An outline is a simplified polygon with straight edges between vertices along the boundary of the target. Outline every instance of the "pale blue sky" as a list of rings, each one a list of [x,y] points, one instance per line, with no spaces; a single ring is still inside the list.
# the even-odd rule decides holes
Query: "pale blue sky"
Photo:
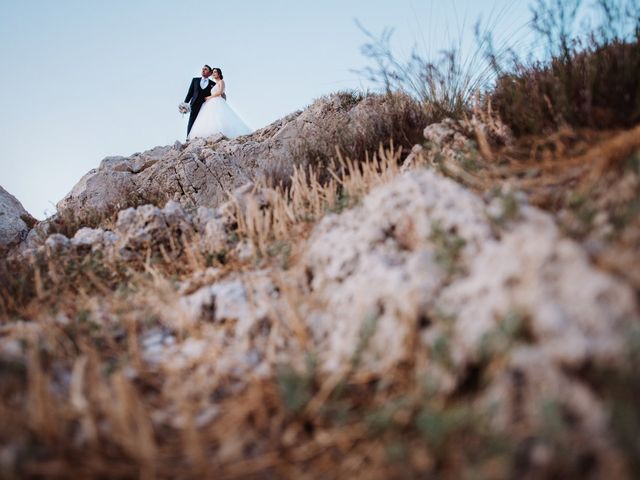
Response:
[[[359,49],[366,39],[354,23],[355,19],[376,34],[386,27],[395,28],[394,43],[399,53],[408,53],[416,41],[433,53],[451,44],[465,23],[467,35],[478,16],[510,6],[499,27],[507,32],[523,25],[529,19],[528,0],[461,0],[445,2],[426,0],[269,0],[203,1],[185,0],[0,0],[0,185],[16,196],[30,213],[41,219],[55,211],[55,205],[87,171],[98,166],[101,159],[110,155],[126,155],[185,139],[186,120],[177,113],[177,104],[184,99],[190,80],[205,62],[223,68],[230,105],[256,130],[291,112],[305,107],[318,97],[341,89],[369,87],[353,70],[367,64]]]

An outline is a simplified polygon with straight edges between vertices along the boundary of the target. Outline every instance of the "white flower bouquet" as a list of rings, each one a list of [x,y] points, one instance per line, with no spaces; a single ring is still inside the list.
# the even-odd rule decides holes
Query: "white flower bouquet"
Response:
[[[181,114],[186,114],[190,112],[190,104],[186,103],[187,102],[183,102],[179,104],[178,109]]]

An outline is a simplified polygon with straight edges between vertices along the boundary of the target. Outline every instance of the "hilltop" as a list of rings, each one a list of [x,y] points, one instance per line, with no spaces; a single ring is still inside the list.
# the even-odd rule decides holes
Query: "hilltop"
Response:
[[[639,459],[634,433],[640,424],[635,398],[640,382],[634,367],[639,352],[638,199],[640,172],[639,127],[594,131],[567,127],[552,135],[519,137],[489,109],[480,108],[461,118],[432,119],[416,101],[404,94],[377,95],[342,92],[324,98],[248,136],[230,140],[221,136],[158,147],[127,157],[106,157],[59,202],[57,215],[38,223],[12,199],[2,219],[4,252],[0,268],[0,390],[0,471],[19,477],[312,478],[329,477],[411,478],[425,474],[457,479],[473,472],[483,478],[630,477]]]

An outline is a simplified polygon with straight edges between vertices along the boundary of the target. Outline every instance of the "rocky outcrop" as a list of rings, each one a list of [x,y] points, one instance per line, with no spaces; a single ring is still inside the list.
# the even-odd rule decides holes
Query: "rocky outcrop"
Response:
[[[532,207],[520,205],[519,217],[502,230],[496,231],[490,216],[491,210],[482,199],[448,179],[428,171],[407,173],[368,195],[361,206],[338,215],[328,215],[316,228],[305,257],[305,262],[310,288],[328,304],[327,311],[313,325],[319,338],[325,338],[327,359],[334,366],[352,356],[368,317],[375,318],[379,333],[372,337],[367,365],[385,367],[395,360],[391,352],[403,353],[401,348],[413,326],[397,320],[432,316],[434,312],[455,318],[452,360],[463,368],[481,357],[481,348],[488,335],[512,316],[518,317],[519,327],[560,366],[575,368],[588,358],[609,361],[624,344],[625,328],[636,310],[633,292],[617,279],[594,268],[578,244],[563,237],[550,216]],[[428,321],[430,330],[439,329],[434,318]],[[340,312],[337,318],[327,312]]]
[[[425,142],[413,148],[400,169],[377,164],[368,178],[341,179],[342,192],[312,185],[314,215],[306,215],[304,202],[278,197],[282,193],[252,180],[279,162],[290,167],[304,144],[328,125],[362,126],[376,97],[351,103],[334,95],[247,137],[229,141],[219,136],[155,149],[128,157],[109,157],[83,179],[59,205],[60,212],[76,212],[86,219],[114,210],[114,221],[75,230],[70,235],[48,234],[45,221],[32,230],[20,253],[7,258],[6,279],[23,267],[27,272],[12,289],[23,295],[25,317],[45,301],[40,318],[10,319],[0,334],[0,360],[25,365],[34,386],[45,370],[30,355],[25,338],[61,338],[60,346],[72,339],[98,359],[104,345],[106,355],[88,384],[90,355],[72,358],[67,349],[49,364],[51,384],[64,393],[49,398],[63,406],[71,397],[78,442],[98,431],[108,439],[114,427],[131,422],[105,417],[103,406],[84,418],[96,388],[103,388],[104,406],[110,406],[118,382],[131,381],[148,411],[130,416],[148,420],[151,432],[187,431],[219,462],[262,459],[276,446],[278,456],[301,443],[304,461],[343,443],[349,451],[398,437],[416,452],[426,444],[428,453],[418,470],[437,470],[446,456],[459,464],[458,451],[505,438],[511,446],[500,455],[514,463],[482,470],[489,478],[569,476],[585,468],[593,478],[624,478],[618,442],[608,397],[617,388],[598,379],[603,375],[627,372],[638,331],[638,300],[627,283],[594,265],[581,244],[568,238],[551,215],[529,205],[526,196],[504,183],[482,197],[440,172],[472,185],[473,177],[462,167],[481,153],[464,123],[447,120],[424,129]],[[54,309],[57,281],[64,286],[65,308]],[[258,417],[283,419],[276,429],[257,426]],[[496,467],[513,470],[513,475],[493,475]],[[344,205],[334,202],[339,194],[350,198]],[[224,453],[235,444],[239,453]],[[286,248],[286,262],[277,257]],[[237,405],[247,412],[233,413]]]
[[[70,239],[62,234],[56,233],[45,237],[40,244],[29,245],[25,242],[22,249],[11,253],[12,258],[28,258],[34,255],[43,255],[50,259],[55,259],[66,254],[83,255],[91,252],[100,254],[101,258],[109,261],[125,263],[132,260],[142,260],[148,252],[160,255],[162,247],[168,250],[176,247],[175,243],[197,238],[197,248],[202,252],[217,252],[229,248],[229,235],[233,225],[232,213],[237,204],[241,209],[249,196],[261,198],[262,193],[253,191],[254,185],[249,183],[231,193],[231,199],[214,209],[201,206],[193,213],[186,211],[178,202],[171,200],[162,208],[149,204],[134,208],[130,207],[119,212],[113,229],[82,227]]]
[[[445,283],[458,255],[470,262],[493,236],[480,199],[453,182],[430,172],[411,172],[400,177],[388,185],[375,190],[364,199],[362,206],[339,215],[329,215],[318,226],[311,240],[305,260],[311,288],[329,307],[312,323],[317,338],[326,337],[326,356],[329,369],[335,368],[353,356],[360,336],[368,323],[374,322],[377,333],[370,340],[367,356],[363,363],[375,369],[387,368],[404,354],[402,346],[413,330],[416,317],[426,316]],[[448,237],[456,245],[447,245]]]
[[[501,428],[511,429],[514,416],[531,425],[540,424],[540,406],[551,401],[575,415],[576,434],[589,438],[589,448],[606,450],[606,408],[587,380],[578,375],[584,368],[597,369],[617,368],[624,364],[629,335],[638,324],[636,301],[632,290],[618,279],[595,268],[579,244],[562,236],[550,215],[521,203],[517,217],[496,229],[489,206],[482,199],[449,179],[428,171],[405,173],[369,194],[358,208],[336,215],[328,215],[314,230],[303,262],[310,291],[325,308],[311,310],[307,318],[317,345],[322,367],[331,373],[351,365],[380,376],[405,360],[416,338],[429,353],[429,375],[434,393],[447,397],[464,388],[471,372],[482,377],[486,387],[477,392],[479,405],[501,412],[494,419]],[[488,366],[501,357],[501,366]]]
[[[185,207],[207,206],[214,207],[226,200],[226,193],[274,169],[280,168],[288,172],[311,140],[325,136],[327,130],[343,125],[358,133],[371,122],[371,109],[385,105],[389,100],[382,96],[372,96],[356,100],[337,94],[318,100],[303,111],[296,112],[250,135],[231,140],[219,135],[204,139],[196,139],[183,144],[177,142],[172,146],[163,146],[127,157],[106,157],[97,168],[87,173],[57,205],[59,215],[71,215],[81,223],[127,207],[146,203],[161,204],[172,198]],[[329,150],[328,155],[334,155],[335,143],[324,145]]]
[[[27,212],[19,201],[12,195],[0,186],[0,252],[12,247],[18,244],[25,239],[31,227],[35,224],[36,220]]]

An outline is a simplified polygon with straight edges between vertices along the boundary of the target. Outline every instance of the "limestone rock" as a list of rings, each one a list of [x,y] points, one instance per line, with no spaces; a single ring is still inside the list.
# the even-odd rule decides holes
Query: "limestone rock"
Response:
[[[324,218],[316,227],[304,257],[304,276],[315,302],[305,319],[315,338],[321,368],[331,372],[349,365],[383,375],[404,359],[416,337],[430,354],[428,373],[437,393],[446,397],[463,386],[475,368],[487,383],[477,395],[488,412],[500,402],[497,424],[504,427],[514,421],[508,412],[515,410],[530,425],[540,424],[540,407],[549,401],[575,414],[578,432],[590,439],[587,446],[602,451],[609,447],[599,440],[606,431],[605,408],[587,380],[580,377],[581,368],[617,368],[626,361],[625,348],[629,334],[636,327],[638,306],[632,290],[618,279],[595,268],[578,243],[562,236],[550,215],[521,203],[521,214],[495,235],[482,199],[449,179],[429,171],[408,172],[373,190],[357,208]],[[443,261],[448,253],[455,264]],[[491,361],[494,370],[484,370]]]
[[[65,236],[61,234],[53,234],[48,237],[45,242],[45,246],[48,252],[49,256],[52,256],[60,254],[66,250],[70,245],[70,240]]]
[[[437,230],[462,238],[466,241],[459,254],[470,260],[492,236],[481,200],[452,181],[428,171],[405,173],[392,182],[373,191],[363,201],[362,206],[338,215],[329,215],[319,224],[311,238],[305,261],[310,287],[327,304],[327,308],[311,326],[319,340],[328,343],[323,350],[331,370],[355,355],[360,336],[365,335],[368,328],[375,332],[368,344],[365,364],[374,369],[387,367],[404,354],[403,344],[413,332],[416,317],[425,313],[443,286],[447,276],[446,267],[438,260],[442,252],[427,239]]]
[[[0,186],[0,251],[10,248],[18,244],[26,238],[29,231],[36,221],[24,208],[20,202],[12,195]]]
[[[604,364],[615,359],[624,346],[629,320],[633,318],[636,307],[632,291],[618,280],[594,268],[578,244],[562,236],[550,216],[537,210],[525,206],[522,221],[502,236],[501,241],[488,242],[479,254],[472,259],[469,265],[469,274],[448,286],[442,293],[440,306],[456,317],[456,356],[467,361],[477,360],[486,341],[504,326],[510,315],[516,315],[521,325],[516,326],[533,342],[544,350],[546,357],[566,368],[577,368],[589,359]]]
[[[290,169],[293,161],[306,141],[324,135],[329,127],[345,126],[356,132],[367,118],[371,122],[370,107],[386,102],[385,96],[371,96],[357,103],[347,103],[337,94],[318,100],[305,110],[293,113],[249,135],[230,140],[218,135],[206,139],[198,138],[183,144],[177,142],[173,145],[160,147],[127,157],[106,157],[95,170],[88,172],[57,205],[59,213],[71,212],[81,221],[133,206],[149,203],[159,206],[172,199],[187,207],[215,207],[227,200],[227,193],[264,175],[278,164]],[[333,151],[334,143],[325,146]]]
[[[113,232],[100,229],[96,229],[85,227],[78,230],[69,243],[77,249],[87,248],[93,251],[100,250],[114,244],[117,237]],[[58,240],[56,235],[51,235],[45,243],[51,247],[52,243],[58,243],[64,246],[64,241]],[[52,242],[52,237],[56,239]]]
[[[144,205],[140,207],[123,210],[118,214],[115,230],[118,238],[117,242],[118,254],[126,258],[144,254],[147,248],[164,243],[169,245],[172,236],[178,237],[183,233],[190,233],[193,229],[190,216],[175,202],[168,202],[163,210],[153,205]]]
[[[129,172],[120,170],[113,170],[106,167],[100,169],[93,169],[85,175],[81,179],[65,197],[56,205],[58,212],[71,211],[75,218],[86,219],[122,207],[126,207],[126,201],[135,191],[135,185]],[[115,163],[116,169],[121,164]],[[113,163],[107,162],[108,167]]]

